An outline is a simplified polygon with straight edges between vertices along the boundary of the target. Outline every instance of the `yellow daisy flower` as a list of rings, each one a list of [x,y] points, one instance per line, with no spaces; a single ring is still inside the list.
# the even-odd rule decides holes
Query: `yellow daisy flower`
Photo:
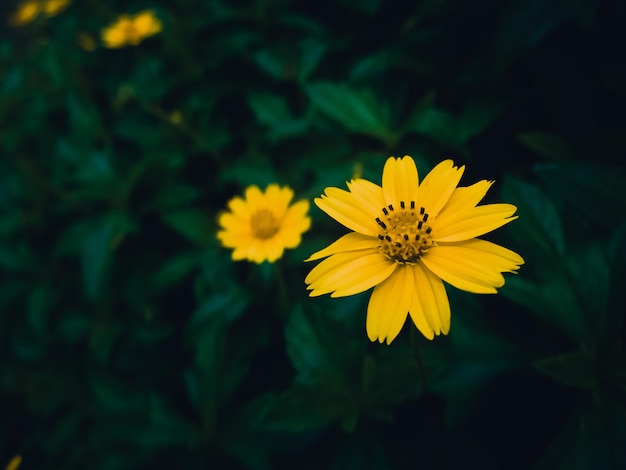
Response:
[[[227,204],[230,211],[220,214],[218,221],[221,229],[217,235],[223,246],[234,249],[232,256],[233,261],[246,259],[259,264],[266,260],[270,262],[274,262],[281,257],[285,248],[296,248],[300,243],[302,234],[310,228],[311,222],[307,215],[309,204],[307,200],[301,200],[290,206],[293,195],[293,191],[288,187],[280,187],[276,184],[270,184],[264,193],[255,185],[249,186],[245,192],[245,199],[238,197],[231,199]]]
[[[318,207],[342,224],[354,231],[343,236],[326,248],[313,254],[307,261],[327,258],[311,270],[305,281],[311,297],[330,293],[332,297],[347,296],[363,292],[374,287],[367,309],[366,331],[370,340],[391,343],[400,332],[408,315],[422,334],[429,340],[442,333],[447,334],[450,328],[450,307],[443,281],[463,290],[475,293],[496,293],[496,288],[504,285],[503,271],[514,273],[524,261],[518,254],[499,245],[476,238],[516,219],[516,207],[510,204],[477,205],[494,182],[484,180],[467,187],[457,187],[465,167],[456,168],[451,160],[440,162],[419,185],[416,165],[410,155],[403,158],[390,157],[385,164],[382,177],[382,187],[363,179],[353,179],[347,184],[349,191],[328,187],[322,196],[314,201]]]
[[[139,44],[146,38],[159,33],[162,29],[162,23],[152,10],[145,10],[133,15],[123,14],[119,16],[117,21],[101,31],[101,37],[106,48],[119,48],[127,46],[135,46]]]

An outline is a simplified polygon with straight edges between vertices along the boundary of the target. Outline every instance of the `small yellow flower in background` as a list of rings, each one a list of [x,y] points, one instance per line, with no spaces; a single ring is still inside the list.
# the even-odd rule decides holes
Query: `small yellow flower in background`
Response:
[[[13,457],[6,467],[6,470],[17,470],[20,465],[21,465],[22,459],[21,455],[15,455],[17,456]]]
[[[288,187],[280,187],[276,184],[269,184],[264,194],[256,185],[249,186],[245,192],[245,198],[235,197],[227,203],[230,212],[221,213],[218,220],[221,229],[217,235],[223,246],[234,249],[232,256],[233,261],[246,259],[259,264],[266,260],[273,263],[282,256],[284,249],[297,247],[301,241],[301,235],[310,228],[311,222],[307,215],[309,204],[305,199],[290,205],[294,192]]]
[[[496,288],[504,285],[503,272],[515,273],[524,262],[518,254],[499,245],[476,238],[516,219],[516,207],[510,204],[496,204],[478,205],[493,182],[484,180],[467,187],[457,187],[465,167],[456,168],[451,160],[440,162],[419,185],[417,168],[412,157],[399,158],[390,157],[383,168],[382,187],[364,179],[354,179],[347,184],[349,191],[327,187],[325,193],[314,201],[319,208],[354,232],[346,234],[326,248],[313,254],[307,261],[327,258],[311,270],[305,281],[312,297],[330,293],[333,298],[354,295],[374,287],[367,309],[366,330],[370,340],[391,343],[402,329],[408,315],[422,334],[429,340],[442,333],[447,334],[450,328],[450,306],[442,279],[456,288],[475,293],[497,293]]]
[[[70,4],[70,0],[27,0],[19,5],[17,9],[10,18],[10,24],[14,26],[23,26],[34,21],[40,14],[49,17],[55,16],[63,10]]]
[[[43,2],[42,10],[45,15],[50,17],[56,15],[62,11],[70,4],[70,0],[48,0]]]
[[[139,44],[146,38],[159,33],[162,29],[162,23],[152,10],[145,10],[133,15],[123,14],[119,16],[117,21],[102,30],[101,35],[105,47],[110,48],[119,48],[127,46],[135,46]]]
[[[41,10],[41,6],[40,1],[32,0],[21,3],[16,10],[10,17],[10,24],[13,26],[23,26],[34,21],[36,17],[40,14]]]

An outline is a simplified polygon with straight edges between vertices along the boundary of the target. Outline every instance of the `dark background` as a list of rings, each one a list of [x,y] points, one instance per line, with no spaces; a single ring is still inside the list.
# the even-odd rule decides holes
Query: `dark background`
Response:
[[[78,0],[57,15],[17,27],[6,22],[17,4],[4,5],[0,30],[0,466],[21,453],[24,469],[154,469],[463,468],[626,469],[626,360],[624,330],[626,267],[626,120],[626,3],[616,0],[519,0],[470,2],[458,0],[309,2],[304,0],[111,2]],[[346,231],[311,204],[312,230],[276,264],[234,263],[215,238],[217,213],[249,184],[280,183],[311,202],[328,186],[345,187],[345,181],[359,175],[378,183],[386,157],[412,155],[422,176],[444,157],[466,166],[464,186],[481,179],[497,180],[486,200],[516,203],[520,219],[487,237],[521,254],[527,262],[495,296],[478,296],[448,288],[452,309],[451,334],[428,342],[408,323],[391,346],[370,343],[364,331],[368,293],[344,299],[308,298],[303,280],[312,266],[301,261]],[[163,21],[163,31],[132,48],[103,49],[99,32],[121,15],[150,8]],[[84,34],[95,40],[95,50],[83,50]]]

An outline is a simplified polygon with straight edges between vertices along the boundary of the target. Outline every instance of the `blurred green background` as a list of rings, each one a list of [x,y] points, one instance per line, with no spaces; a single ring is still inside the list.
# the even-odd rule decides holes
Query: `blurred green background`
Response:
[[[191,0],[120,1],[80,0],[54,16],[15,26],[7,21],[19,3],[3,2],[0,32],[0,468],[21,453],[23,469],[363,469],[463,468],[626,469],[626,362],[624,322],[626,298],[626,54],[626,4],[617,0],[423,0],[419,1]],[[340,187],[357,174],[378,183],[386,157],[412,154],[422,175],[445,157],[465,166],[464,186],[484,178],[497,180],[486,200],[516,203],[520,219],[487,237],[521,254],[527,262],[495,296],[478,296],[448,288],[452,309],[452,332],[431,342],[412,334],[410,321],[391,346],[370,343],[364,331],[368,293],[342,299],[308,298],[303,280],[312,266],[301,261],[347,231],[311,204],[312,230],[276,264],[233,263],[216,239],[216,214],[249,184],[280,183],[310,201],[328,186]],[[153,8],[164,30],[135,47],[104,49],[99,33],[120,15]]]

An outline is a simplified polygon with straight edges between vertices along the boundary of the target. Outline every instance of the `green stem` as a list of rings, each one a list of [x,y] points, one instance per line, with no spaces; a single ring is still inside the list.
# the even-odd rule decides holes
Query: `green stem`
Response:
[[[417,329],[411,325],[411,345],[413,350],[416,363],[419,372],[420,382],[420,392],[423,393],[427,388],[427,377],[426,372],[421,355],[420,351],[419,342],[419,334]]]

